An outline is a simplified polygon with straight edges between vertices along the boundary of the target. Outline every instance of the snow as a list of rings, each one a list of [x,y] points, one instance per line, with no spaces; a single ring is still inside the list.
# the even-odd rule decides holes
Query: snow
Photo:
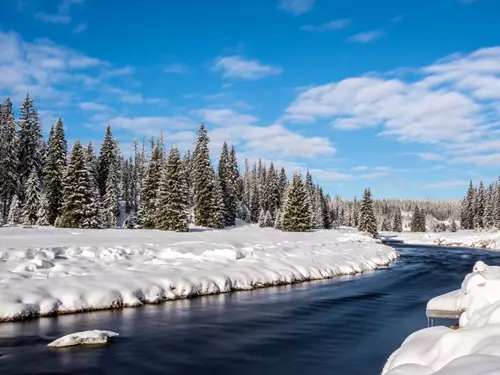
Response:
[[[110,331],[94,330],[90,331],[86,331],[74,333],[64,336],[46,345],[50,348],[57,348],[73,346],[80,345],[90,345],[103,344],[107,343],[109,338],[115,337],[119,335],[118,333]]]
[[[385,232],[381,233],[381,236],[395,236],[394,239],[398,239],[403,241],[408,244],[429,245],[451,246],[462,247],[482,248],[487,249],[500,249],[500,232],[495,232],[467,230],[461,230],[456,232],[420,233],[405,232],[401,233],[391,232]]]
[[[125,230],[121,229],[83,230],[52,228],[0,228],[0,321],[19,320],[43,316],[94,310],[137,306],[169,300],[311,280],[368,271],[389,263],[397,258],[397,252],[378,241],[352,230],[324,230],[307,233],[286,233],[267,228],[245,226],[216,231],[194,228],[188,233],[178,233],[153,230]]]
[[[393,375],[431,374],[448,375],[491,375],[500,373],[500,266],[489,266],[482,262],[476,262],[472,272],[465,277],[460,289],[432,299],[428,302],[427,309],[435,311],[454,311],[460,314],[459,323],[460,327],[457,331],[447,327],[434,327],[421,330],[414,333],[407,338],[399,349],[392,354],[385,366],[382,374]]]

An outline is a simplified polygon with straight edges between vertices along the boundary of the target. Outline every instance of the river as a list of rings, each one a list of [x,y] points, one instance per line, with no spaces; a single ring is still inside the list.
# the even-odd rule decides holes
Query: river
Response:
[[[387,358],[409,334],[428,325],[425,310],[427,301],[434,296],[457,288],[476,261],[482,260],[489,264],[500,265],[500,253],[469,249],[404,246],[394,245],[401,254],[400,259],[386,268],[354,277],[341,277],[329,280],[204,297],[136,308],[69,315],[0,325],[0,374],[174,374],[178,375],[213,374],[274,374],[338,374],[361,375],[379,374]],[[102,329],[120,332],[118,340],[106,346],[69,348],[60,350],[47,350],[47,343],[65,334],[90,329]],[[450,324],[454,322],[443,320],[437,323]]]

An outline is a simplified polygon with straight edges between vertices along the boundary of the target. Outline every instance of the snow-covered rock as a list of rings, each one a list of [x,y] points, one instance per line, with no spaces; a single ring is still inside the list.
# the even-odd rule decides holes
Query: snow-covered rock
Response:
[[[398,257],[395,251],[371,238],[352,230],[324,230],[307,233],[286,233],[267,228],[249,226],[217,231],[197,229],[188,233],[178,233],[149,230],[128,230],[118,229],[96,230],[79,230],[77,236],[73,230],[50,228],[0,228],[0,321],[22,320],[42,316],[93,310],[138,306],[147,303],[158,303],[168,300],[318,279],[367,271],[389,263]]]
[[[62,337],[46,345],[50,348],[57,348],[73,346],[80,345],[90,345],[103,344],[107,343],[109,338],[115,337],[119,335],[118,333],[110,331],[94,330],[89,331],[84,331],[70,334]]]
[[[428,302],[427,309],[435,311],[455,311],[461,313],[459,322],[461,327],[457,330],[446,327],[434,327],[421,330],[411,335],[403,342],[402,346],[391,355],[384,368],[382,374],[393,375],[433,374],[438,375],[493,375],[500,374],[500,266],[488,266],[482,262],[477,262],[472,272],[465,277],[460,289],[432,299]]]
[[[461,230],[456,232],[422,233],[402,232],[404,233],[386,232],[381,233],[382,236],[390,236],[394,239],[398,239],[408,244],[427,245],[433,245],[455,247],[465,247],[489,249],[496,249],[500,250],[500,233],[498,232],[481,231],[465,230]]]

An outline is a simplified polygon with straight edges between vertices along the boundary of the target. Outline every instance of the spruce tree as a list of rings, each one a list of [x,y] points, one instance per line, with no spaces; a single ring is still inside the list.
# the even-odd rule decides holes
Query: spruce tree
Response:
[[[2,210],[4,218],[9,210],[9,205],[16,194],[18,186],[18,155],[19,155],[15,121],[12,103],[8,97],[0,106],[0,204],[3,208]]]
[[[22,214],[20,202],[18,198],[17,193],[13,198],[10,204],[9,209],[8,217],[7,221],[10,226],[15,226],[20,224],[21,220],[21,214]]]
[[[483,222],[485,207],[485,194],[483,182],[481,181],[474,200],[474,218],[473,225],[475,229],[484,228],[484,222]]]
[[[288,188],[284,205],[281,226],[283,231],[292,232],[306,232],[312,230],[312,215],[311,204],[308,193],[300,175],[296,173],[293,177],[289,187]]]
[[[98,160],[98,183],[100,196],[103,197],[106,192],[106,186],[107,184],[109,171],[115,167],[117,162],[116,157],[116,145],[112,137],[112,133],[110,125],[107,125],[104,139],[101,146],[100,154]]]
[[[457,232],[457,225],[455,219],[452,219],[451,222],[450,229],[449,227],[450,232]]]
[[[36,225],[39,226],[46,226],[50,225],[49,218],[50,210],[50,206],[45,194],[41,194],[40,199],[40,203],[39,208],[37,214],[37,220]]]
[[[401,233],[403,229],[402,220],[402,216],[401,209],[398,207],[395,212],[394,217],[392,228],[392,231]]]
[[[485,208],[483,218],[484,227],[489,229],[493,227],[495,223],[495,218],[494,214],[495,208],[494,206],[495,202],[495,192],[492,184],[488,188],[487,193],[485,199]]]
[[[117,224],[118,196],[119,195],[117,181],[118,180],[115,169],[110,169],[108,172],[108,177],[106,185],[105,193],[102,204],[104,225],[109,228],[115,228]]]
[[[368,187],[364,192],[363,199],[361,203],[359,219],[359,223],[358,230],[366,232],[370,234],[375,237],[378,233],[377,232],[377,225],[373,209],[373,201],[371,197],[371,192]]]
[[[469,188],[465,199],[462,206],[461,219],[462,222],[460,226],[464,229],[474,229],[475,205],[474,207],[475,197],[475,192],[471,181],[470,180]]]
[[[274,215],[275,217],[275,219],[274,228],[278,230],[282,230],[282,214],[280,209],[277,209]]]
[[[332,229],[332,222],[329,207],[329,201],[328,197],[324,195],[321,189],[321,206],[323,221],[323,228],[326,229]]]
[[[141,195],[139,215],[139,222],[142,228],[151,229],[155,228],[155,216],[157,193],[163,165],[162,155],[162,151],[158,143],[152,147],[153,148],[146,172],[146,176],[143,185],[143,189]]]
[[[225,224],[224,218],[226,217],[225,207],[223,198],[223,194],[221,184],[219,179],[214,175],[214,190],[212,198],[211,222],[208,226],[212,228],[220,229],[224,228]]]
[[[58,118],[55,129],[51,129],[51,134],[49,138],[46,162],[44,166],[44,188],[49,207],[48,218],[49,224],[53,224],[58,216],[59,217],[62,204],[62,187],[65,169],[67,162],[67,143],[65,137],[63,123],[61,118]]]
[[[494,197],[495,202],[494,203],[494,224],[497,229],[500,229],[500,181],[499,183],[498,180],[495,188]]]
[[[278,181],[279,202],[279,207],[281,208],[284,201],[288,185],[288,180],[285,169],[283,166],[280,170]]]
[[[381,226],[381,231],[389,231],[391,230],[388,217],[384,215]]]
[[[24,195],[25,199],[23,204],[22,217],[23,225],[28,226],[32,226],[36,224],[38,217],[38,211],[40,204],[40,183],[37,170],[34,167],[25,185],[24,191]]]
[[[238,180],[237,167],[234,151],[234,147],[231,149],[231,156],[226,142],[224,142],[219,160],[218,171],[218,175],[224,203],[224,226],[231,226],[235,225],[236,215],[238,204]]]
[[[220,212],[214,212],[214,202],[216,193],[215,190],[215,176],[211,162],[208,145],[209,139],[205,125],[203,123],[197,132],[197,138],[195,150],[193,157],[193,182],[195,194],[194,216],[196,225],[206,227],[220,226],[220,223],[216,223],[216,217]]]
[[[185,176],[185,172],[183,164],[180,158],[180,154],[178,149],[173,147],[170,151],[167,161],[163,169],[159,186],[156,211],[156,226],[158,229],[182,232],[187,232],[189,229],[189,222],[188,189]]]
[[[63,203],[60,217],[56,222],[58,226],[69,228],[98,228],[100,224],[94,197],[94,184],[86,162],[86,154],[81,145],[80,141],[76,139],[71,152],[69,162],[63,181]]]

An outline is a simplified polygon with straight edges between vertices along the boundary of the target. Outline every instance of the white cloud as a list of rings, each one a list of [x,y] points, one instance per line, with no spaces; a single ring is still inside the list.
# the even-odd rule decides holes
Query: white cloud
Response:
[[[212,69],[217,72],[220,72],[224,78],[238,78],[248,80],[254,80],[273,75],[278,75],[282,72],[282,68],[270,65],[264,65],[255,59],[251,60],[236,55],[217,58]]]
[[[323,181],[341,181],[350,180],[354,178],[355,178],[355,176],[351,174],[347,174],[338,172],[334,170],[315,169],[311,169],[310,172],[313,177],[317,177],[319,179]]]
[[[500,164],[500,153],[491,153],[493,154],[479,155],[471,155],[460,157],[456,157],[448,161],[452,164],[473,164],[481,166],[496,166]]]
[[[165,67],[164,71],[165,73],[176,74],[184,74],[188,73],[188,68],[184,65],[178,63],[174,63]]]
[[[443,161],[447,159],[443,156],[439,154],[433,153],[418,153],[416,154],[421,160],[428,161]]]
[[[445,188],[454,187],[467,186],[469,185],[469,181],[444,181],[446,182],[441,182],[429,184],[424,186],[424,188],[434,188],[432,189],[439,188]]]
[[[105,105],[95,103],[91,102],[83,102],[79,104],[79,108],[83,109],[81,110],[96,112],[101,112],[110,110],[110,107]]]
[[[359,177],[366,179],[375,179],[389,176],[390,174],[387,172],[372,172],[374,173],[361,174]]]
[[[40,12],[35,14],[34,17],[39,20],[43,22],[57,24],[67,24],[71,23],[72,19],[70,16],[70,12],[73,5],[79,5],[83,4],[86,0],[62,0],[57,8],[57,13],[52,13]]]
[[[80,33],[84,31],[88,28],[88,24],[89,23],[83,22],[79,24],[73,29],[73,33],[76,34]]]
[[[184,116],[168,116],[160,117],[162,116],[129,117],[122,116],[110,118],[107,121],[113,128],[129,130],[138,135],[158,135],[161,131],[168,132],[172,130],[179,130],[194,129],[198,124],[191,119]],[[193,132],[187,132],[191,134]]]
[[[296,16],[304,14],[312,10],[314,7],[316,0],[281,0],[280,2],[279,9],[284,10]]]
[[[349,41],[359,43],[369,43],[383,36],[383,33],[379,30],[372,30],[374,31],[364,32],[358,33],[348,38]]]
[[[306,31],[318,31],[318,32],[322,31],[335,30],[344,29],[350,26],[351,23],[349,19],[337,19],[339,20],[335,20],[318,25],[305,25],[301,27],[301,30]]]
[[[369,169],[369,167],[365,166],[359,166],[352,168],[352,170],[357,171],[365,171]]]

